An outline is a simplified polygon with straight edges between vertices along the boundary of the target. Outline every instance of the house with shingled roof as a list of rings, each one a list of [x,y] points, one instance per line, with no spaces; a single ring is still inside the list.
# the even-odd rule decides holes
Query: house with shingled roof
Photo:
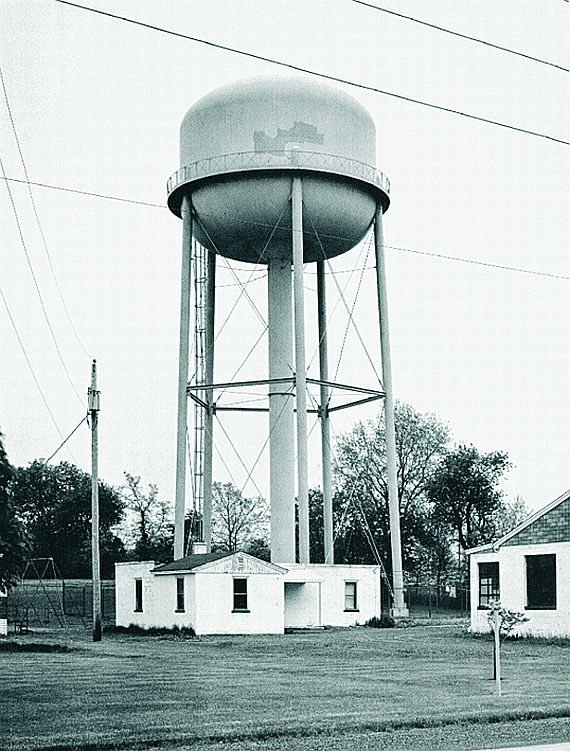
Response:
[[[286,628],[316,628],[326,626],[353,626],[380,615],[380,569],[376,566],[361,565],[291,564],[276,565],[242,552],[196,552],[186,557],[161,565],[151,561],[116,563],[116,625],[123,626],[135,625],[145,628],[192,627],[198,635],[217,634],[283,633]]]
[[[490,604],[498,600],[505,608],[526,614],[530,621],[518,627],[517,633],[524,635],[570,637],[570,489],[493,543],[468,550],[470,562],[471,608],[471,632],[481,632],[490,631],[487,614]]]

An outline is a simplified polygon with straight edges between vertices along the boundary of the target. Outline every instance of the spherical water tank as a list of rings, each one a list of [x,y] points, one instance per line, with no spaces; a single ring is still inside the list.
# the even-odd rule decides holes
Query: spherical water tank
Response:
[[[256,263],[291,254],[291,225],[290,194],[293,174],[302,176],[304,255],[305,262],[333,257],[350,249],[360,241],[371,224],[377,202],[386,210],[389,204],[389,180],[376,169],[376,143],[375,126],[369,114],[353,97],[315,80],[272,77],[250,80],[217,89],[197,102],[183,118],[180,135],[181,166],[168,182],[168,206],[180,217],[182,196],[190,196],[195,215],[194,236],[206,247],[229,258]]]

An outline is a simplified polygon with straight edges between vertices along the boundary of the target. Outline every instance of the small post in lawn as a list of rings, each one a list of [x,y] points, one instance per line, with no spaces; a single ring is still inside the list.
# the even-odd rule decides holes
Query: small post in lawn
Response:
[[[498,696],[502,696],[501,685],[500,644],[501,638],[501,634],[505,637],[509,635],[518,625],[528,622],[529,618],[522,613],[510,610],[501,606],[500,601],[490,603],[490,610],[488,614],[488,620],[494,635],[494,679],[496,683]]]
[[[494,637],[494,653],[495,679],[498,696],[502,695],[501,687],[500,654],[500,628],[499,611],[497,607],[494,611],[493,625]]]

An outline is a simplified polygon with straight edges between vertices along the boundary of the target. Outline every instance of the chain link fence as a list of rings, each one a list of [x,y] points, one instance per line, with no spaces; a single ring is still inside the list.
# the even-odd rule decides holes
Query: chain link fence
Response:
[[[5,606],[10,630],[19,631],[45,626],[92,625],[92,585],[90,580],[43,580],[25,579],[20,585],[9,591]],[[464,586],[451,585],[407,584],[405,598],[411,619],[425,620],[464,619],[468,617],[470,605],[469,589]],[[115,624],[115,581],[104,579],[101,583],[101,601],[103,624]],[[383,609],[389,610],[390,605],[388,588],[383,586]]]
[[[406,588],[405,598],[411,618],[433,619],[452,618],[462,619],[468,617],[470,610],[470,595],[469,588],[465,586],[452,584],[444,585],[426,584],[428,585],[410,584]]]
[[[20,584],[9,591],[6,605],[9,628],[15,631],[24,631],[34,627],[79,625],[91,626],[92,616],[92,584],[90,580],[36,579],[24,579]],[[104,579],[101,583],[101,598],[102,618],[104,624],[115,624],[115,581]]]

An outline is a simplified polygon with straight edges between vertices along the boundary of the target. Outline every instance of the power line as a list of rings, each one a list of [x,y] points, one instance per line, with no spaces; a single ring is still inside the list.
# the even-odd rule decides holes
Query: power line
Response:
[[[493,263],[489,262],[426,251],[385,244],[384,247],[394,250],[459,262],[497,269],[562,280],[570,280],[570,276],[566,275]],[[166,209],[166,205],[137,200],[75,189],[50,184],[30,182],[31,184],[48,189],[63,191],[103,199],[120,201],[120,202]],[[355,239],[343,236],[326,234],[322,236],[328,239],[347,240]],[[24,183],[28,181],[8,177],[0,175],[0,179],[9,182]],[[249,221],[252,225],[272,228],[269,224]],[[335,270],[336,274],[350,273],[356,269],[350,270]],[[250,279],[245,282],[236,283],[235,286],[249,283]],[[374,265],[367,268],[374,269]]]
[[[11,178],[4,176],[3,179],[9,182],[13,182],[55,190],[83,195],[90,197],[94,197],[145,206],[153,207],[162,209],[167,208],[165,204],[160,204],[121,197],[111,195],[92,192],[61,186],[20,179],[15,178]]]
[[[8,304],[7,300],[1,287],[0,288],[0,294],[13,329],[25,359],[34,381],[37,387],[45,407],[61,439],[63,440],[63,434],[56,420],[35,372],[13,317]]]
[[[488,124],[523,133],[566,145],[570,145],[570,142],[544,133],[534,131],[440,105],[399,94],[361,83],[327,74],[272,58],[206,40],[126,17],[65,0],[55,0],[55,2],[118,20],[158,32],[243,56],[335,82],[347,85],[423,106]]]
[[[385,245],[384,247],[399,251],[405,252],[459,262],[491,268],[510,271],[527,274],[534,275],[563,280],[570,280],[570,276],[559,274],[504,265],[478,260],[446,255],[438,253],[418,250],[388,245]]]
[[[474,37],[410,16],[361,0],[350,0],[353,2],[360,5],[422,25],[426,27],[477,43],[539,63],[556,68],[569,73],[569,69],[549,61],[509,48],[489,42],[480,38]]]
[[[38,228],[54,282],[62,304],[65,314],[76,339],[86,356],[90,356],[89,355],[79,336],[72,320],[60,286],[55,271],[35,202],[29,178],[27,167],[22,150],[15,123],[13,116],[1,66],[0,67],[0,76],[5,102],[20,158],[27,183],[28,190],[33,210]]]
[[[17,210],[9,183],[5,181],[6,186],[14,215],[22,247],[26,258],[27,264],[31,274],[45,320],[51,335],[58,356],[69,382],[79,401],[83,404],[83,400],[79,394],[74,384],[62,354],[53,328],[48,315],[31,260],[24,238]],[[3,162],[0,156],[0,167],[3,175],[5,176],[5,171]]]
[[[78,424],[56,449],[43,463],[48,464],[51,460],[69,440],[84,422],[88,420],[88,415],[85,415]]]

